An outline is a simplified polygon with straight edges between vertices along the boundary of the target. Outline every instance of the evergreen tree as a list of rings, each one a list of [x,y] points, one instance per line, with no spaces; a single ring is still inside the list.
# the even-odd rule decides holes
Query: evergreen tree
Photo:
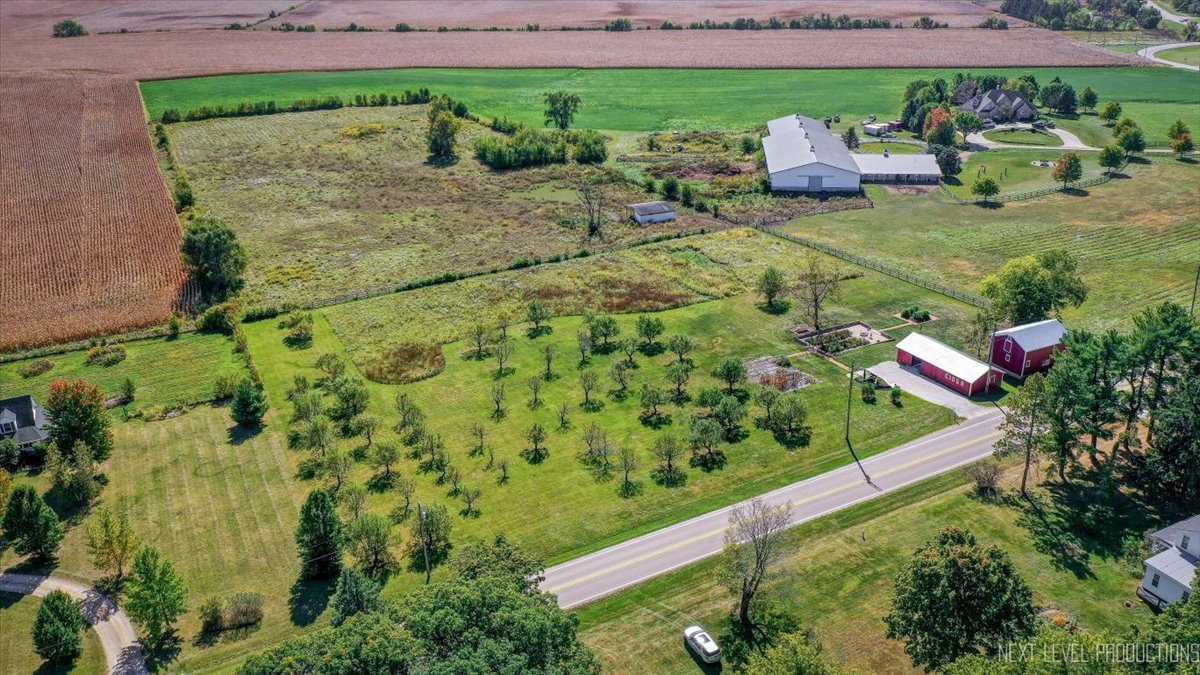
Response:
[[[232,418],[240,425],[244,427],[252,427],[260,425],[267,411],[268,405],[264,394],[249,377],[245,377],[239,384],[234,394],[230,407]]]
[[[378,607],[381,585],[367,576],[363,572],[351,567],[345,567],[340,573],[332,601],[331,626],[339,626],[352,616],[359,613],[372,611]]]
[[[302,574],[308,578],[326,578],[336,573],[341,567],[342,524],[337,514],[333,497],[327,491],[318,489],[310,492],[301,510],[295,537],[302,563]]]

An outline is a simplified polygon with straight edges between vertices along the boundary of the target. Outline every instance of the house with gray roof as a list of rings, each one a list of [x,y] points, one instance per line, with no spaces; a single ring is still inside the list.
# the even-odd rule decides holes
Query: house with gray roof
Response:
[[[985,120],[992,120],[999,123],[1013,121],[1024,121],[1036,118],[1038,114],[1036,108],[1023,96],[1019,93],[1011,90],[997,88],[986,92],[977,94],[958,108],[963,111],[972,112]]]
[[[1173,602],[1188,600],[1197,567],[1200,563],[1200,515],[1196,515],[1151,534],[1153,556],[1144,560],[1145,572],[1142,581],[1137,590],[1138,595],[1154,607],[1160,609]]]
[[[36,444],[48,439],[48,420],[41,406],[29,395],[0,400],[0,439],[11,439],[24,449],[30,449]]]

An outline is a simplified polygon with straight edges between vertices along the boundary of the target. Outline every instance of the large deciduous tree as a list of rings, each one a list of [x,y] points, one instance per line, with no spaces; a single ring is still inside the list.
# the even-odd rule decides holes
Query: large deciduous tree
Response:
[[[546,125],[552,124],[562,131],[569,128],[582,103],[578,94],[571,92],[560,90],[556,91],[543,93],[543,98],[546,106],[544,114]]]
[[[993,301],[993,310],[1016,325],[1042,320],[1052,313],[1059,315],[1063,309],[1080,306],[1087,299],[1087,289],[1078,271],[1078,263],[1072,255],[1064,250],[1051,250],[1036,254],[1008,260],[995,274],[984,278],[981,283],[983,295]]]
[[[1004,643],[1030,637],[1034,631],[1036,613],[1030,589],[1019,575],[1007,553],[994,546],[980,546],[971,532],[952,526],[945,529],[933,540],[921,546],[895,579],[892,608],[884,620],[887,626],[887,638],[906,640],[905,651],[911,656],[915,665],[938,669],[960,657],[992,649]]]
[[[742,626],[748,628],[753,626],[753,603],[762,585],[769,577],[782,554],[780,547],[783,532],[791,521],[792,507],[791,502],[781,505],[771,505],[759,497],[747,503],[735,507],[731,510],[725,536],[725,544],[720,571],[720,579],[724,586],[739,596],[737,617]]]
[[[140,545],[140,539],[134,531],[130,523],[127,512],[123,511],[116,513],[107,508],[102,508],[86,526],[87,542],[87,550],[92,564],[99,569],[112,573],[117,581],[122,579],[127,565],[133,557]]]
[[[99,388],[83,380],[73,380],[57,379],[51,383],[49,395],[44,406],[46,414],[50,421],[49,440],[56,448],[64,460],[73,460],[76,449],[86,449],[93,461],[102,462],[108,458],[113,448],[113,439],[110,420],[105,409],[105,399]]]
[[[60,663],[73,660],[79,655],[82,645],[82,632],[86,627],[79,602],[61,590],[52,590],[42,601],[37,612],[32,631],[35,650],[39,656],[52,663]]]
[[[181,254],[189,270],[190,277],[195,281],[205,301],[209,303],[221,302],[240,291],[244,284],[244,274],[247,262],[247,254],[233,229],[218,220],[208,217],[199,217],[186,226],[181,247]]]
[[[144,629],[152,645],[160,645],[164,637],[169,634],[175,621],[187,610],[187,588],[170,560],[161,557],[156,548],[147,546],[138,552],[133,564],[131,574],[126,587],[126,598],[124,606],[130,617]]]

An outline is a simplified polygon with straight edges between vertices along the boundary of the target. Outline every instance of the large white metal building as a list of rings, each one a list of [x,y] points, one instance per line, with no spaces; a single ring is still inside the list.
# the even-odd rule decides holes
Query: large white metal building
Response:
[[[840,138],[829,131],[823,122],[797,114],[768,121],[769,135],[762,140],[772,190],[794,192],[858,192],[863,182],[912,183],[937,183],[942,173],[935,157],[929,154],[890,154],[885,150],[883,154],[852,154]]]
[[[797,114],[768,121],[769,135],[762,139],[772,190],[810,192],[857,192],[860,188],[860,171],[844,143],[827,129],[823,122]]]

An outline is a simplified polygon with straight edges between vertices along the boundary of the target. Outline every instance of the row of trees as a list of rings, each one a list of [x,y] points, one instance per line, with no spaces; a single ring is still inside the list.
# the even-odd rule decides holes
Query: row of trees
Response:
[[[1004,0],[1001,4],[1001,11],[1006,14],[1027,20],[1041,27],[1053,30],[1071,30],[1094,31],[1150,29],[1157,27],[1162,18],[1158,9],[1139,0],[1090,0],[1086,3],[1076,0]]]

